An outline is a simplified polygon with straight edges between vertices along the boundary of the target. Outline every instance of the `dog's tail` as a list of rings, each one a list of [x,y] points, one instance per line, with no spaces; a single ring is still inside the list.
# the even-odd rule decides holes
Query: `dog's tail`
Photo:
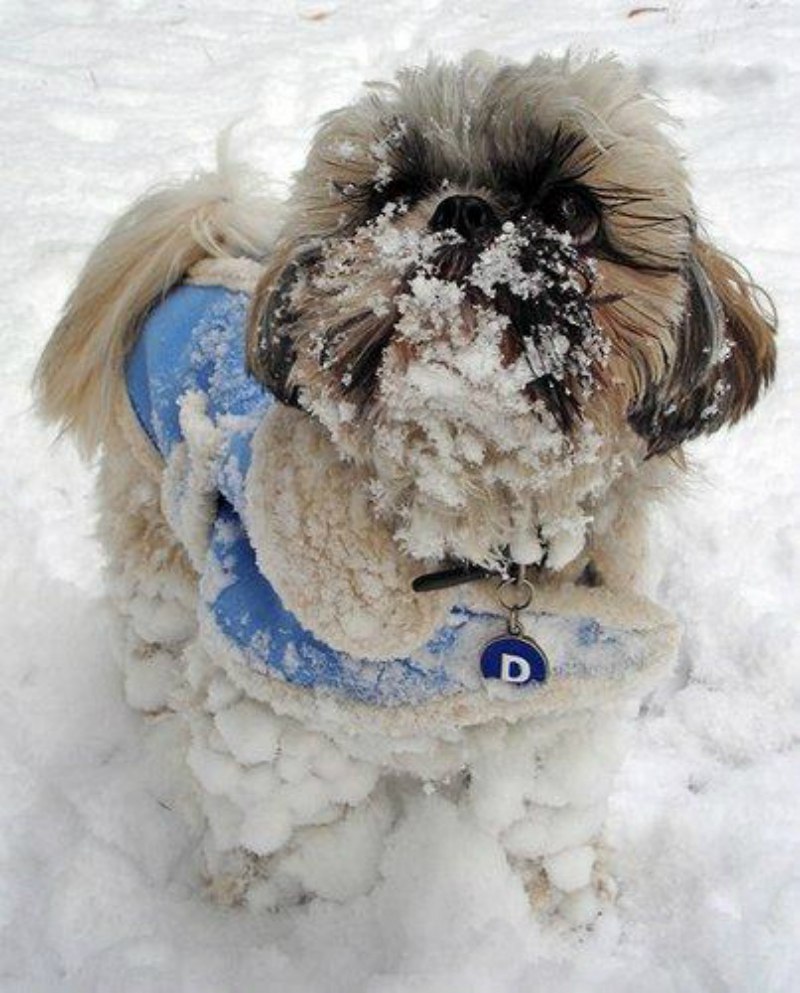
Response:
[[[248,257],[261,260],[268,252],[276,232],[280,208],[275,202],[247,192],[247,176],[242,170],[223,166],[218,173],[201,174],[179,187],[164,188],[144,196],[119,219],[89,257],[35,372],[34,385],[39,410],[46,419],[60,423],[63,431],[71,431],[81,450],[89,457],[106,437],[123,377],[123,364],[144,315],[195,263],[206,257]]]

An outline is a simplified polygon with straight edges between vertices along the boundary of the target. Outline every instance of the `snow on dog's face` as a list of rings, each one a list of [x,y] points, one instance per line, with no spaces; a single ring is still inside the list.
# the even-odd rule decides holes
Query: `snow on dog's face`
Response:
[[[661,131],[667,119],[656,102],[639,95],[632,77],[611,59],[576,64],[542,58],[519,67],[474,54],[461,63],[403,71],[392,85],[375,85],[362,100],[325,118],[294,190],[287,225],[257,294],[250,329],[250,367],[282,400],[302,406],[327,428],[343,455],[368,468],[377,507],[391,517],[408,551],[419,557],[457,556],[489,563],[509,548],[518,560],[537,561],[547,547],[549,566],[562,566],[580,551],[595,507],[616,477],[648,454],[667,452],[685,439],[741,416],[772,371],[771,331],[735,267],[697,238],[694,212],[679,155]]]

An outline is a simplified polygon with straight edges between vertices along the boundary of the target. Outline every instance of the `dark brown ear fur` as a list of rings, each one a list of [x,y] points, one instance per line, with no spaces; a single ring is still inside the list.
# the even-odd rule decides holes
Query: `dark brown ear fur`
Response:
[[[271,264],[256,289],[250,309],[248,321],[246,354],[249,372],[269,389],[279,401],[289,406],[297,406],[297,389],[289,382],[295,358],[292,334],[295,318],[292,312],[291,294],[303,266],[314,253],[302,252],[293,260],[294,245],[285,243],[276,248]]]
[[[279,401],[289,406],[299,407],[298,388],[292,379],[296,358],[296,339],[301,330],[302,319],[295,310],[293,299],[294,288],[306,279],[308,268],[320,260],[321,254],[318,244],[301,244],[287,238],[275,246],[268,267],[262,276],[254,294],[248,318],[246,349],[248,371],[268,388]]]
[[[744,269],[734,260],[696,236],[686,272],[688,291],[685,318],[676,332],[674,353],[666,377],[651,386],[629,417],[633,428],[648,441],[648,455],[664,454],[689,439],[736,422],[753,407],[762,391],[773,379],[775,367],[775,314],[767,294],[753,283]]]

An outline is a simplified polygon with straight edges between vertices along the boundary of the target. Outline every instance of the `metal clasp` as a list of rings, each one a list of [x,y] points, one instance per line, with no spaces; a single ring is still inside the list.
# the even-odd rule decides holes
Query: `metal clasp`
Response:
[[[498,604],[509,613],[508,630],[510,634],[518,636],[524,632],[519,617],[519,613],[527,608],[533,600],[534,588],[531,582],[525,578],[525,565],[517,565],[516,569],[517,575],[505,580],[499,585],[496,593]]]

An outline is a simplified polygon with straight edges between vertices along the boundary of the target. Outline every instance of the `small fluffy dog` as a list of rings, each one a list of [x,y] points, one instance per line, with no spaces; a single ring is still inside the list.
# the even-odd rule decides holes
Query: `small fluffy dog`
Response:
[[[610,780],[639,702],[673,661],[677,636],[671,618],[636,594],[647,506],[681,471],[683,442],[736,421],[752,406],[774,373],[774,323],[762,292],[702,234],[680,156],[664,131],[670,118],[613,58],[537,58],[522,66],[475,53],[459,63],[409,69],[324,118],[286,205],[263,200],[232,173],[203,177],[144,199],[119,221],[91,256],[40,363],[37,382],[42,412],[68,429],[88,454],[101,450],[101,534],[109,552],[111,588],[126,625],[129,696],[146,711],[178,711],[189,727],[187,752],[208,826],[207,867],[219,895],[274,906],[316,895],[340,900],[368,890],[379,877],[382,841],[416,787],[441,790],[497,838],[539,907],[585,923],[611,888],[598,853]]]

